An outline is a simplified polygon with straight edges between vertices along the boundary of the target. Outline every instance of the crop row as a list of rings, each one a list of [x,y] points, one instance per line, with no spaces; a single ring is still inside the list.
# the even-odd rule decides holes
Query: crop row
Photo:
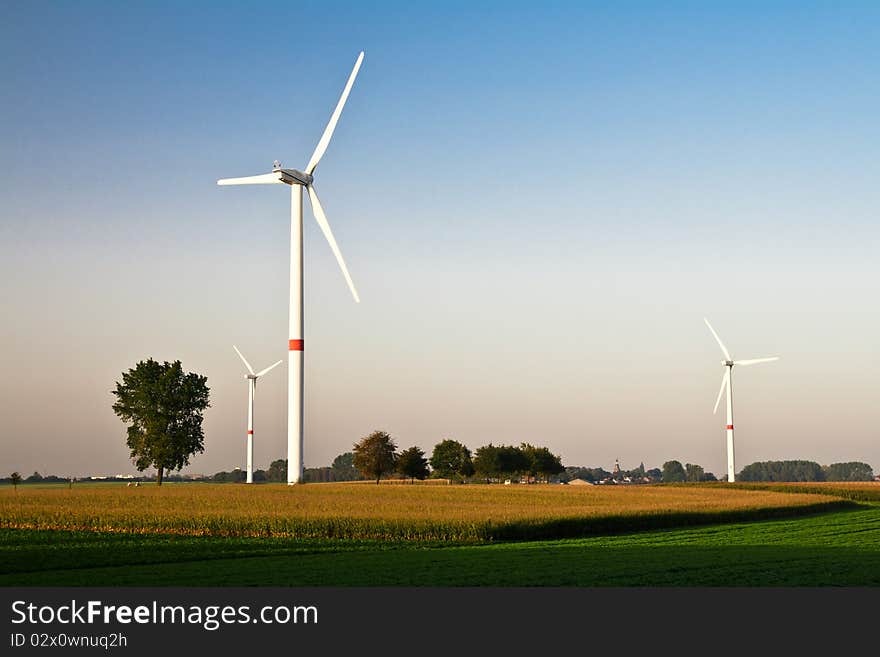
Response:
[[[839,508],[847,503],[836,498],[802,493],[692,487],[634,487],[570,489],[565,487],[529,486],[382,487],[339,484],[308,485],[303,487],[186,484],[136,489],[121,487],[4,491],[0,498],[0,527],[8,528],[220,536],[284,537],[304,539],[380,540],[385,541],[489,541],[573,537],[593,534],[771,517]]]

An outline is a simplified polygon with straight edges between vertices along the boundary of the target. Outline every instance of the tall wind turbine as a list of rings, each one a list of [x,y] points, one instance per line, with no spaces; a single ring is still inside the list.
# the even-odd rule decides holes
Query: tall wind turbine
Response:
[[[284,168],[276,161],[272,172],[253,176],[218,180],[218,185],[289,184],[291,191],[291,257],[290,276],[288,360],[289,364],[288,397],[288,484],[300,483],[303,473],[303,362],[304,358],[303,321],[303,187],[307,191],[314,216],[336,258],[355,301],[359,302],[358,295],[314,187],[313,174],[329,144],[364,57],[364,53],[360,52],[339,100],[309,162],[303,171]]]
[[[779,356],[742,360],[733,360],[724,344],[707,319],[703,319],[723,352],[725,359],[722,363],[726,370],[723,376],[720,390],[714,407],[713,414],[717,412],[722,396],[726,392],[727,424],[726,423],[727,441],[728,482],[735,482],[734,434],[732,390],[732,370],[735,365],[745,366],[778,360]]]
[[[247,436],[247,462],[246,483],[253,483],[253,450],[254,428],[254,402],[257,379],[265,374],[283,362],[281,359],[272,365],[260,371],[255,373],[249,363],[235,345],[232,345],[236,352],[245,365],[248,371],[245,377],[248,381],[248,413]]]

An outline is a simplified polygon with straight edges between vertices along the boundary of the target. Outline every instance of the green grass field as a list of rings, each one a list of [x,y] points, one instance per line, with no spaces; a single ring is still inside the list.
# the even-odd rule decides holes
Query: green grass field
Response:
[[[229,538],[21,530],[1,530],[0,544],[0,585],[142,586],[147,585],[300,586],[880,586],[880,507],[866,507],[783,520],[770,520],[577,539],[476,545],[403,545],[373,542],[330,541],[294,542],[285,539]]]
[[[618,526],[594,526],[587,537],[550,540],[399,539],[224,535],[203,536],[186,533],[0,528],[0,585],[139,586],[153,585],[290,586],[880,586],[880,508],[880,486],[843,487],[856,492],[843,501],[831,485],[818,488],[775,487],[773,495],[799,501],[790,507],[776,500],[772,512],[759,504],[734,522],[723,514],[630,514],[629,522]],[[525,487],[517,492],[522,509],[540,515],[540,507],[551,502]],[[689,492],[682,498],[691,507],[703,494],[727,496],[734,490],[718,487],[682,487]],[[625,495],[656,495],[667,505],[672,487],[631,487]],[[640,510],[642,500],[633,497],[623,507]],[[633,531],[632,518],[649,520],[639,531]],[[552,509],[567,508],[567,502],[553,498]],[[651,528],[657,517],[664,518],[666,529]],[[826,507],[800,496],[817,494]],[[542,502],[535,507],[526,504],[533,494]],[[230,494],[241,495],[241,487],[229,485]],[[505,494],[500,486],[486,494]],[[765,494],[769,491],[743,491],[752,494]]]

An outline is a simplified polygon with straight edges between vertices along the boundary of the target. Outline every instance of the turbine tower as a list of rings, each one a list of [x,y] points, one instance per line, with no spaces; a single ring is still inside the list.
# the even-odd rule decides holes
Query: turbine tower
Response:
[[[300,483],[303,473],[303,363],[304,358],[303,285],[303,187],[307,191],[314,216],[333,252],[356,303],[360,300],[314,187],[313,174],[327,148],[364,57],[364,53],[360,52],[339,100],[309,162],[304,171],[282,168],[279,162],[275,162],[271,173],[239,178],[222,179],[217,181],[218,185],[283,184],[291,186],[291,254],[289,302],[288,379],[288,484]]]
[[[245,365],[248,371],[245,377],[248,381],[248,413],[247,436],[247,462],[246,483],[253,483],[253,449],[254,427],[254,406],[255,392],[257,379],[265,374],[284,361],[280,360],[259,372],[255,373],[249,363],[235,345],[232,345],[236,352]]]
[[[717,412],[722,396],[726,392],[727,424],[726,423],[727,442],[728,482],[735,482],[734,434],[732,388],[732,370],[735,365],[745,366],[778,360],[778,356],[734,361],[724,344],[707,319],[703,319],[723,352],[725,359],[722,363],[726,370],[723,376],[720,390],[714,407],[713,414]]]

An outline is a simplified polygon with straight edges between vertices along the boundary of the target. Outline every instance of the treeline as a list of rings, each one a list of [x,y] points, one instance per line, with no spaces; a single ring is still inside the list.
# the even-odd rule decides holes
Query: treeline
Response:
[[[812,461],[800,460],[791,460],[787,461],[775,461],[755,462],[744,467],[737,477],[738,481],[749,482],[821,482],[872,481],[874,477],[872,468],[869,464],[861,462],[854,462],[836,463],[824,466]]]
[[[62,477],[54,475],[43,476],[39,472],[35,471],[33,474],[27,477],[22,477],[18,472],[14,472],[8,477],[0,480],[5,482],[18,484],[21,483],[69,483],[76,480],[76,478],[70,477]]]
[[[386,478],[411,479],[442,478],[456,482],[479,481],[490,483],[505,481],[529,482],[548,481],[568,482],[579,479],[595,484],[704,482],[718,479],[699,465],[674,460],[665,462],[661,468],[646,469],[643,463],[633,469],[610,472],[600,467],[563,466],[560,457],[546,448],[523,443],[518,446],[488,444],[473,451],[458,441],[445,439],[435,445],[429,458],[418,446],[399,451],[390,435],[377,430],[354,445],[353,451],[338,455],[330,466],[304,469],[304,482],[339,482]],[[737,476],[737,482],[854,482],[875,480],[872,466],[862,462],[847,462],[824,465],[805,460],[755,462],[745,466]],[[247,477],[244,470],[236,468],[206,476],[165,475],[165,481],[196,481],[226,483],[244,483]],[[13,485],[39,483],[72,483],[93,478],[62,477],[35,472],[26,478],[15,472],[0,482]],[[253,478],[256,483],[283,483],[287,481],[287,459],[277,459],[266,469],[255,470]],[[155,476],[144,475],[137,477],[101,477],[101,481],[155,481]]]
[[[375,431],[354,445],[352,462],[355,469],[366,478],[375,479],[378,484],[382,477],[395,474],[413,480],[431,477],[462,481],[476,477],[489,483],[499,481],[516,480],[529,482],[549,481],[552,476],[565,472],[560,456],[552,454],[548,448],[524,443],[518,446],[489,444],[479,447],[473,453],[466,445],[451,439],[445,439],[435,445],[429,459],[417,445],[398,452],[395,442],[387,432]]]
[[[548,448],[522,443],[518,446],[487,444],[473,452],[465,445],[455,440],[445,439],[435,445],[429,458],[417,445],[400,451],[393,438],[385,431],[374,431],[354,445],[352,451],[338,455],[330,466],[304,469],[304,482],[335,482],[390,478],[417,480],[438,478],[461,482],[475,478],[489,482],[512,480],[523,481],[549,481],[552,476],[566,473],[560,457],[551,453]],[[253,478],[255,482],[287,482],[287,459],[274,460],[267,470],[255,470]],[[206,479],[215,482],[244,482],[246,478],[244,470],[236,469],[230,472],[219,472]]]
[[[629,470],[616,469],[613,473],[601,468],[575,467],[565,467],[565,473],[559,480],[568,481],[579,479],[592,483],[607,484],[633,483],[632,484],[717,481],[716,477],[713,473],[704,471],[702,466],[689,463],[682,465],[677,459],[663,464],[662,468],[656,468],[646,469],[643,462],[636,468]]]

